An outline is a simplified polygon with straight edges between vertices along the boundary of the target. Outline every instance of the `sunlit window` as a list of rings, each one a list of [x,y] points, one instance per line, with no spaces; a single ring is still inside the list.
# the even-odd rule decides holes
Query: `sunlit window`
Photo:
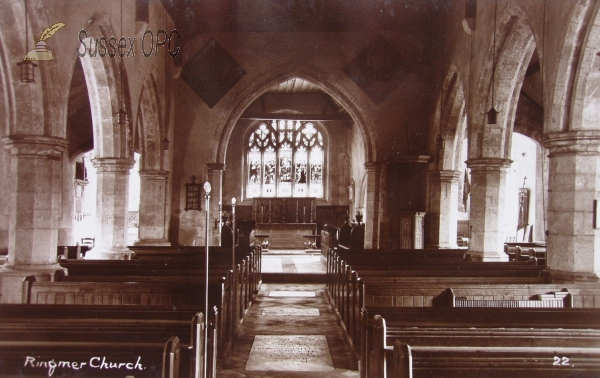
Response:
[[[247,169],[248,177],[246,194],[248,198],[259,197],[323,197],[323,181],[324,145],[322,133],[310,122],[306,122],[286,120],[274,120],[260,123],[249,136],[247,147]]]

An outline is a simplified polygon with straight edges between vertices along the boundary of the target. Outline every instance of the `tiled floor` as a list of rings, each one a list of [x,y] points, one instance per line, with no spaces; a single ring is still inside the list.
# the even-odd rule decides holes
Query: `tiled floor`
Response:
[[[217,375],[223,377],[358,377],[358,371],[343,340],[341,331],[326,299],[325,286],[321,284],[263,284],[257,297],[247,314],[230,357],[225,360]],[[263,256],[263,268],[284,270],[287,264],[289,269],[295,268],[300,277],[303,272],[314,273],[318,267],[314,259],[320,263],[320,256],[294,255]]]

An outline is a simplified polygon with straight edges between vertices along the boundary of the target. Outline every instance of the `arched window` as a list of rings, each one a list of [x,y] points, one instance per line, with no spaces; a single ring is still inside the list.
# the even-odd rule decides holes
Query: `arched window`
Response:
[[[324,192],[323,183],[324,147],[323,134],[310,122],[283,120],[274,120],[260,123],[250,134],[247,145],[247,167],[248,177],[246,194],[248,198],[259,197],[313,197],[322,198]]]

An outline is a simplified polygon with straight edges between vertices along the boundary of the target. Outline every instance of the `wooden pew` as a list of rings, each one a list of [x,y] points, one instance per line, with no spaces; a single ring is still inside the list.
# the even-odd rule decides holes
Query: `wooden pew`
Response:
[[[528,263],[491,263],[463,261],[461,256],[465,251],[459,250],[445,254],[439,251],[444,257],[440,259],[437,251],[433,251],[429,254],[425,253],[420,257],[414,257],[413,250],[405,250],[408,258],[402,259],[402,253],[391,253],[387,251],[375,252],[378,257],[374,262],[361,256],[358,265],[351,265],[339,257],[344,254],[330,248],[328,255],[327,268],[327,286],[329,298],[336,314],[340,320],[350,342],[356,339],[358,331],[358,315],[361,306],[366,304],[363,300],[359,300],[359,282],[369,281],[370,279],[379,280],[382,286],[398,287],[413,279],[421,284],[430,282],[436,284],[448,281],[455,283],[470,282],[474,284],[487,283],[506,283],[513,284],[518,283],[527,284],[545,282],[542,277],[543,267]],[[385,281],[380,277],[391,278]],[[441,290],[449,288],[446,284]]]
[[[584,377],[595,378],[600,370],[600,348],[596,347],[493,347],[471,346],[467,347],[459,346],[411,346],[398,340],[394,343],[392,360],[393,365],[388,376],[393,377],[409,377],[413,378],[439,376],[451,378],[462,378],[472,376],[488,376],[496,378],[521,376],[525,377],[558,378]]]
[[[409,308],[397,309],[382,307],[363,308],[363,330],[364,336],[361,340],[361,377],[384,377],[386,371],[396,374],[400,371],[406,372],[406,362],[398,358],[403,348],[392,355],[392,346],[397,340],[412,347],[435,347],[442,353],[445,349],[447,357],[453,353],[463,365],[462,374],[466,374],[472,365],[476,370],[486,365],[477,365],[477,349],[487,353],[488,368],[495,365],[495,359],[498,363],[507,361],[499,348],[518,350],[522,348],[523,355],[535,356],[543,361],[548,361],[548,356],[553,357],[548,351],[555,350],[554,356],[573,358],[570,354],[558,355],[558,350],[573,348],[585,349],[592,354],[579,361],[583,365],[600,363],[600,311],[595,309],[480,308],[476,310],[464,308]],[[519,369],[536,369],[544,367],[528,363],[528,359],[523,358]],[[461,370],[459,366],[450,364],[445,367]],[[459,372],[455,371],[444,376],[459,376]],[[438,376],[442,372],[438,371],[424,376]],[[457,351],[464,350],[464,361]],[[424,349],[420,349],[419,359],[423,357]],[[535,373],[527,376],[546,376]],[[529,355],[525,350],[536,350]],[[519,358],[516,353],[510,357]],[[392,368],[392,362],[397,364]]]
[[[410,280],[372,283],[353,277],[351,291],[347,297],[343,307],[336,310],[346,334],[347,341],[354,346],[355,352],[359,356],[358,344],[360,337],[360,308],[365,307],[382,306],[396,308],[441,306],[446,307],[512,307],[545,308],[592,307],[596,304],[600,304],[600,288],[596,285],[578,285],[534,284],[530,285],[450,282],[434,278],[428,281],[413,282]]]
[[[181,376],[199,376],[189,374],[204,369],[203,360],[204,335],[203,330],[205,326],[203,315],[197,311],[198,306],[177,308],[156,306],[103,306],[69,305],[0,305],[0,340],[13,341],[50,342],[56,340],[74,342],[111,342],[152,343],[161,342],[173,336],[177,336],[181,343]],[[208,327],[209,337],[213,338],[217,331],[216,327],[218,316],[217,309],[213,308],[209,317]],[[208,351],[208,367],[216,365],[216,349],[218,345],[213,341]]]
[[[504,251],[509,257],[509,261],[536,261],[538,265],[546,265],[546,256],[547,248],[545,244],[539,243],[513,242],[509,242],[504,244]]]
[[[204,247],[185,248],[144,247],[136,249],[136,259],[127,261],[93,260],[62,260],[60,264],[67,269],[69,275],[61,277],[62,270],[52,283],[37,283],[31,279],[25,282],[24,289],[26,301],[30,303],[82,303],[114,306],[124,302],[130,305],[183,306],[204,304],[205,251]],[[220,309],[218,321],[214,322],[218,331],[212,343],[219,348],[219,358],[223,357],[231,350],[234,337],[250,304],[260,285],[261,253],[260,248],[245,248],[237,250],[235,256],[237,262],[235,272],[231,271],[231,250],[210,247],[210,255],[209,280],[211,284],[209,299],[211,306],[216,305]]]
[[[78,377],[102,377],[127,376],[161,378],[165,377],[174,378],[179,377],[179,367],[181,355],[180,341],[177,337],[173,337],[163,342],[149,342],[145,343],[125,342],[101,342],[89,341],[83,342],[61,341],[0,341],[0,354],[2,358],[1,373],[3,377],[39,377],[43,376]]]
[[[101,286],[96,282],[56,282],[36,281],[34,276],[29,276],[24,280],[23,295],[23,304],[76,304],[99,305],[154,305],[161,306],[202,305],[204,301],[204,290],[199,290],[201,286],[177,283],[129,282],[103,282]],[[222,281],[209,286],[209,301],[213,301],[216,305],[220,305],[224,297],[224,284]]]
[[[57,246],[57,256],[60,260],[61,258],[68,259],[77,259],[84,258],[87,252],[91,249],[91,245],[78,245],[72,246]]]

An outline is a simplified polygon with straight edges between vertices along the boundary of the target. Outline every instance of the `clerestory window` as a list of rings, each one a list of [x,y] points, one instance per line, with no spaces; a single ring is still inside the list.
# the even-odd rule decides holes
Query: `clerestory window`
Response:
[[[247,144],[247,171],[248,175],[246,192],[247,198],[260,197],[313,197],[322,198],[324,191],[323,179],[324,149],[323,135],[312,122],[284,120],[274,120],[261,122],[250,134]]]

